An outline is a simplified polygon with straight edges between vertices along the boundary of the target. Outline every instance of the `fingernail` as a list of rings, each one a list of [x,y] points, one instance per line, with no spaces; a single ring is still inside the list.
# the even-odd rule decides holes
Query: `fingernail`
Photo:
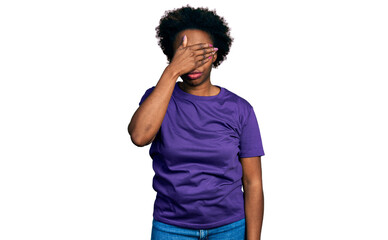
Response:
[[[214,48],[214,51],[217,51],[218,49],[219,48]]]
[[[211,44],[208,45],[211,47],[213,47],[213,45]]]
[[[210,60],[212,56],[209,56],[209,58]]]
[[[185,34],[183,37],[183,42],[185,40],[186,36]]]

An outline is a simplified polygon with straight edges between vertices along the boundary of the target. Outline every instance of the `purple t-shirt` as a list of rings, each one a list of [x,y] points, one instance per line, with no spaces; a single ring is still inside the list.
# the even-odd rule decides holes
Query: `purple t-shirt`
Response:
[[[153,160],[153,167],[155,174],[153,180],[153,187],[157,194],[154,205],[154,211],[153,216],[155,220],[180,227],[196,229],[205,229],[214,228],[240,220],[245,217],[244,202],[242,187],[242,167],[239,157],[246,157],[263,156],[264,154],[259,127],[253,108],[249,102],[228,90],[218,86],[221,90],[219,94],[214,96],[199,96],[186,93],[179,87],[177,82],[174,89],[162,124],[148,152]],[[140,102],[139,105],[146,99],[155,87],[147,89]]]

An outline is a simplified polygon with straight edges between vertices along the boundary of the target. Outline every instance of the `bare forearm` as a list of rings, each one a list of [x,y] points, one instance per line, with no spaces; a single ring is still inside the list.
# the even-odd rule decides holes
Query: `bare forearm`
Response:
[[[260,184],[253,185],[244,185],[244,196],[245,206],[246,226],[247,240],[261,240],[261,232],[263,219],[264,209],[264,194],[262,188]]]
[[[156,134],[160,127],[162,123],[167,110],[168,105],[173,91],[175,86],[176,81],[180,74],[169,66],[167,66],[157,84],[152,92],[147,98],[139,107],[134,114],[128,127],[128,131],[131,137],[133,143],[139,146],[143,146],[148,144]]]

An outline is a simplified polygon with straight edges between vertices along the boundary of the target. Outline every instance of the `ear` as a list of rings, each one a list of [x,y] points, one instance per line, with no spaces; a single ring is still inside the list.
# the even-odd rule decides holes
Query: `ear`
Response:
[[[213,55],[212,59],[212,63],[214,63],[216,61],[217,57],[217,52]]]

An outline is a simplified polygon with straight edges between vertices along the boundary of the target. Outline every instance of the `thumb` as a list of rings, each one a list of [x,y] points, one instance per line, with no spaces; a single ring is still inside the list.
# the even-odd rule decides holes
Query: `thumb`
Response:
[[[180,44],[184,47],[188,46],[187,45],[187,37],[185,34],[182,41],[182,44]]]

